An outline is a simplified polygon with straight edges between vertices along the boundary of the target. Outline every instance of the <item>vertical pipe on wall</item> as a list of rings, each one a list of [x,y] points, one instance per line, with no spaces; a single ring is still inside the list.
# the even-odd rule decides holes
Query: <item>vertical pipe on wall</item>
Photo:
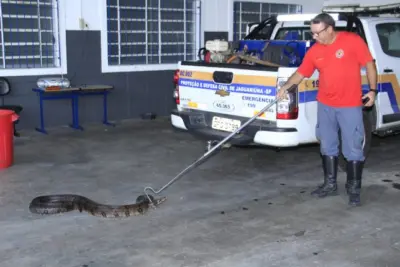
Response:
[[[119,0],[117,0],[117,18],[118,34],[118,65],[122,64],[121,63],[121,29],[120,12],[120,5]]]
[[[196,48],[194,57],[196,57],[196,53],[202,46],[201,23],[201,1],[199,0],[197,0],[195,3],[194,9],[195,13],[195,18],[196,24],[195,22],[196,31],[196,35],[193,37],[196,41]]]
[[[269,4],[268,9],[268,16],[271,16],[271,4]]]
[[[37,0],[37,9],[38,23],[39,45],[40,61],[40,65],[42,68],[43,64],[43,60],[42,47],[42,40],[41,27],[41,23],[40,6],[40,0]]]
[[[159,60],[159,64],[161,64],[161,46],[161,0],[158,0],[158,50]]]
[[[186,23],[187,25],[186,18],[186,1],[188,0],[184,0],[183,3],[184,7],[183,5],[184,18],[183,16],[184,26],[184,59],[185,61],[187,57],[186,55],[187,45],[186,40],[187,42],[186,33],[187,29],[186,28]]]
[[[53,0],[52,3],[52,15],[53,15],[51,31],[52,31],[54,37],[53,44],[53,62],[54,66],[59,67],[61,66],[61,59],[60,38],[60,26],[59,19],[61,18],[60,13],[60,8],[58,0]],[[64,12],[64,20],[66,15]]]
[[[239,8],[239,15],[240,13],[239,18],[239,40],[242,39],[242,15],[241,17],[242,11],[242,4],[240,1]]]
[[[2,8],[2,4],[0,1],[0,12],[1,28],[1,41],[2,49],[2,53],[3,65],[2,63],[4,70],[6,67],[5,55],[5,51],[4,34],[3,15]]]
[[[149,35],[148,30],[148,0],[145,0],[145,46],[146,60],[146,64],[148,64],[148,33]]]

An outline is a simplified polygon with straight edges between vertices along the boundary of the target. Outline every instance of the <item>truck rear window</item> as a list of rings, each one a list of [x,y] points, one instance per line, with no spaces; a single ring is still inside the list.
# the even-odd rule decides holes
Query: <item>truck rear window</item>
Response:
[[[305,41],[309,40],[313,40],[312,34],[310,28],[308,27],[288,27],[284,28],[280,28],[277,33],[274,39],[277,40],[305,40]],[[345,27],[337,27],[336,29],[337,31],[341,31],[345,30]]]
[[[390,23],[380,23],[376,25],[376,28],[380,43],[382,49],[384,53],[390,56],[395,57],[400,57],[400,23],[397,23],[394,22]]]

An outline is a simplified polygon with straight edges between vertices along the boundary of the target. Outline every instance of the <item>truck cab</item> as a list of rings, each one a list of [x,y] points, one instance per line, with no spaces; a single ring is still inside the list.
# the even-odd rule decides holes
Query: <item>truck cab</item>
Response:
[[[355,32],[361,36],[366,42],[375,60],[378,74],[378,87],[379,91],[373,111],[373,133],[382,136],[394,133],[400,131],[400,89],[399,85],[400,65],[400,18],[393,15],[390,13],[396,14],[399,10],[399,4],[381,6],[380,7],[370,8],[348,8],[342,9],[338,7],[334,8],[325,7],[324,12],[338,12],[333,14],[336,19],[336,31],[350,31]],[[249,33],[245,39],[251,38],[251,36],[256,36],[258,32],[267,32],[265,28],[270,28],[270,40],[286,40],[289,35],[290,40],[303,41],[312,41],[312,35],[307,20],[311,16],[307,15],[295,15],[285,15],[280,17],[280,21],[269,20],[269,23],[264,23],[264,28],[254,29],[256,25],[252,25],[253,29],[249,27]],[[368,85],[366,78],[365,70],[361,70],[364,79],[363,84],[363,91],[367,91]]]
[[[201,60],[194,62],[180,62],[174,78],[175,83],[174,94],[176,107],[171,113],[171,121],[173,126],[208,140],[221,140],[236,129],[274,99],[277,90],[296,70],[305,54],[314,43],[310,29],[310,20],[318,14],[294,14],[273,16],[260,22],[249,25],[247,36],[238,42],[213,43],[209,50],[211,61]],[[376,62],[378,74],[378,93],[375,104],[372,108],[364,108],[364,122],[366,134],[364,141],[364,152],[368,155],[372,135],[384,136],[400,132],[400,88],[399,84],[400,66],[400,18],[392,15],[399,12],[400,4],[375,7],[326,7],[321,11],[329,13],[335,18],[338,31],[354,31],[365,40]],[[258,144],[275,147],[291,147],[318,142],[315,134],[317,106],[316,95],[318,88],[318,70],[311,77],[304,80],[290,98],[279,102],[231,140],[231,144]],[[362,90],[365,94],[370,89],[365,70],[361,68],[362,82]]]

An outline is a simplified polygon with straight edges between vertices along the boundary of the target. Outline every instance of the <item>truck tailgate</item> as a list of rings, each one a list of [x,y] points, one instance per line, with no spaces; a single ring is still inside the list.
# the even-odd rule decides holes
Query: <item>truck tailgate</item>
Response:
[[[229,120],[223,116],[224,114],[234,116],[250,118],[275,99],[276,93],[276,87],[278,71],[274,68],[236,65],[226,65],[222,66],[193,64],[179,64],[179,90],[180,104],[181,108],[206,111],[221,114],[213,118],[213,128],[219,130],[232,131],[236,128],[240,127],[240,121]],[[276,121],[276,110],[275,105],[258,118],[262,120]]]

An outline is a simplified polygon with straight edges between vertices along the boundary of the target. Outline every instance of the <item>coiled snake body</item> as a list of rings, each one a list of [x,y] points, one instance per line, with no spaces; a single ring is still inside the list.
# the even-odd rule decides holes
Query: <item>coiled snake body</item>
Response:
[[[135,204],[119,205],[107,205],[98,203],[90,199],[80,195],[70,194],[59,194],[57,195],[46,195],[35,197],[31,202],[28,209],[33,213],[47,215],[67,212],[75,210],[84,211],[94,216],[109,218],[127,217],[131,216],[142,215],[146,213],[152,207],[158,206],[166,200],[166,197],[155,199],[151,196],[152,204],[147,197],[143,195],[138,197]]]

